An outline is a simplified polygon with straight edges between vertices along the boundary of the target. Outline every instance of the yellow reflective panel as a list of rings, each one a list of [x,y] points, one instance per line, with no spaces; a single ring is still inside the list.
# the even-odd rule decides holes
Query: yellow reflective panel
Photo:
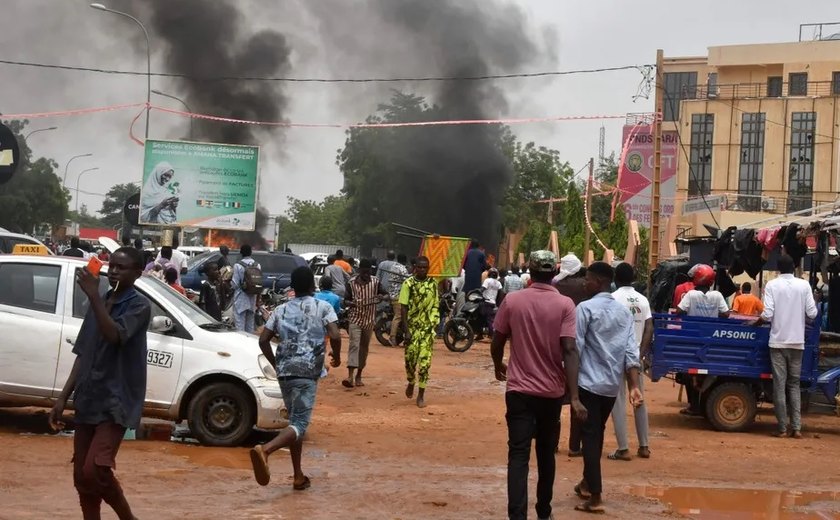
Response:
[[[43,245],[35,244],[16,244],[13,248],[12,254],[19,255],[28,255],[47,256],[49,255],[49,251],[47,247]]]

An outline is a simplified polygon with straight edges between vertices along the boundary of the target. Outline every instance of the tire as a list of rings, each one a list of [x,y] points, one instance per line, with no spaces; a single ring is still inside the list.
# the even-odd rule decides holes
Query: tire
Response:
[[[473,329],[467,321],[455,320],[450,319],[444,324],[443,335],[444,343],[449,350],[453,352],[464,352],[470,349],[474,342],[475,336]]]
[[[710,391],[706,404],[706,417],[717,431],[736,432],[743,431],[749,428],[755,420],[757,408],[756,396],[747,384],[732,382],[728,382],[717,386]]]
[[[209,384],[198,390],[193,396],[189,404],[187,415],[190,429],[202,445],[211,446],[224,446],[233,447],[242,444],[251,433],[256,423],[256,413],[252,399],[247,390],[233,383],[219,382]]]
[[[392,321],[388,320],[387,316],[382,316],[376,320],[374,327],[374,334],[381,345],[387,347],[395,347],[391,343],[390,329]],[[402,331],[398,331],[396,348],[402,345],[404,339]]]

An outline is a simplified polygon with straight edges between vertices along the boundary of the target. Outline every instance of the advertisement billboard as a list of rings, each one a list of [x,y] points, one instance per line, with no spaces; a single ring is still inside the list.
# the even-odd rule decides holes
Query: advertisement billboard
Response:
[[[651,215],[651,185],[653,177],[654,154],[653,129],[651,125],[624,125],[622,142],[628,148],[621,153],[624,159],[620,166],[619,177],[620,202],[626,211],[628,219],[636,219],[641,226],[650,227]],[[676,132],[662,132],[661,158],[660,211],[661,217],[669,217],[673,214],[676,191],[676,174],[679,149],[678,136]]]
[[[146,140],[139,220],[141,225],[180,226],[251,231],[255,229],[258,181],[259,147],[251,146],[155,140]]]

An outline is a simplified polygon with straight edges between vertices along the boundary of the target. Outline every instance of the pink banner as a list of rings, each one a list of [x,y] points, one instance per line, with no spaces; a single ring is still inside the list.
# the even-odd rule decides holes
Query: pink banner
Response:
[[[653,133],[651,125],[624,125],[622,142],[627,144],[621,155],[622,162],[619,168],[618,188],[621,194],[620,202],[626,211],[628,219],[636,219],[641,226],[650,227],[651,215],[651,185],[653,176],[654,154]],[[674,200],[676,192],[676,180],[677,158],[679,145],[677,132],[663,132],[661,158],[662,163],[660,193],[661,198],[660,207],[661,217],[670,217],[674,211]]]

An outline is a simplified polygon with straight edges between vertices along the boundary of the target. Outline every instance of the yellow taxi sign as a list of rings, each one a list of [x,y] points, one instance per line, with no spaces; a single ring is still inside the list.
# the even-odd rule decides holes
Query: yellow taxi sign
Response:
[[[46,256],[50,255],[49,250],[46,246],[38,244],[16,244],[13,248],[12,254],[19,255],[27,255]]]

